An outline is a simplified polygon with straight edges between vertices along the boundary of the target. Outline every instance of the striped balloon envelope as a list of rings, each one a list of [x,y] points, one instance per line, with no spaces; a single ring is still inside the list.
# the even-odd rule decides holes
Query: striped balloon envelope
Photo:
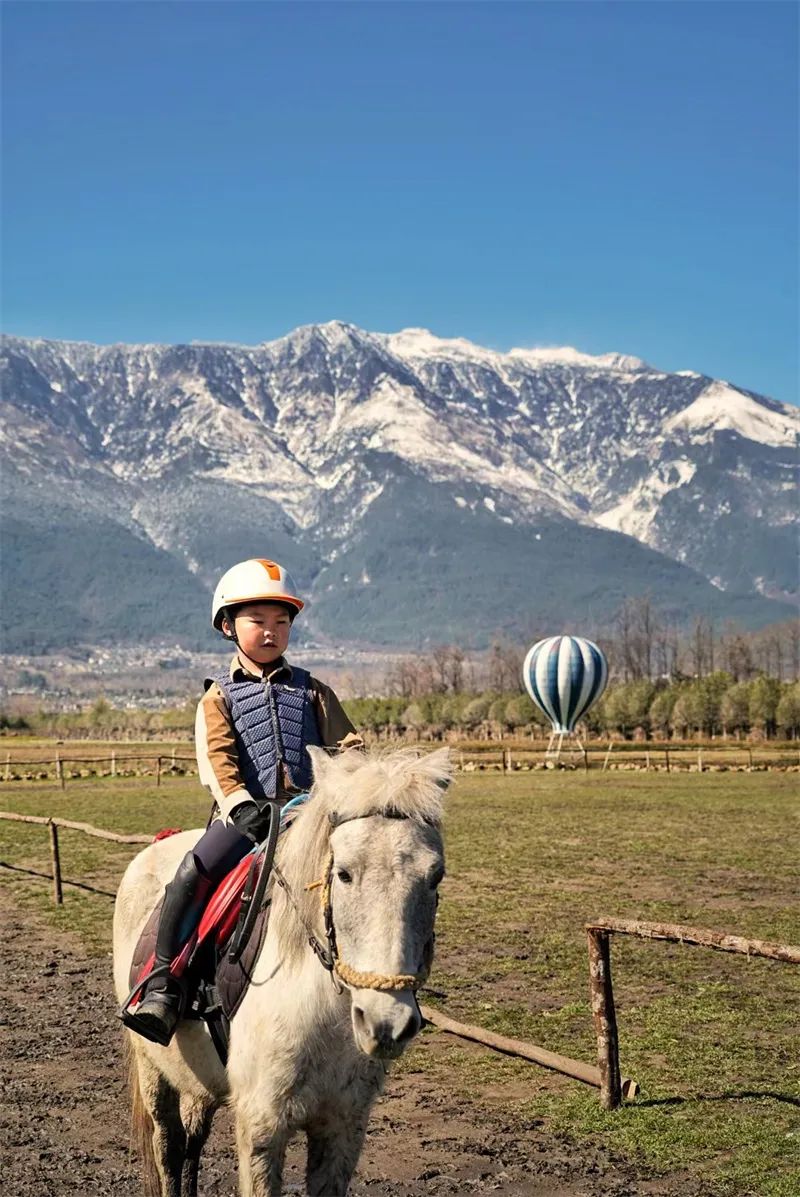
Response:
[[[530,697],[551,721],[554,733],[562,734],[571,733],[577,722],[603,693],[608,679],[607,659],[595,643],[583,638],[563,635],[546,638],[533,645],[527,653],[523,666],[523,680]]]

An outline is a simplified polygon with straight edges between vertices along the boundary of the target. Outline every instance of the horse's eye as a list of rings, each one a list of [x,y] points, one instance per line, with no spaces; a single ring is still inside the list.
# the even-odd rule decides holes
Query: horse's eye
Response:
[[[443,879],[444,873],[444,868],[438,868],[431,878],[429,883],[431,891],[437,889]]]
[[[337,872],[338,879],[344,884],[350,884],[352,881],[352,874],[345,869],[339,868]]]

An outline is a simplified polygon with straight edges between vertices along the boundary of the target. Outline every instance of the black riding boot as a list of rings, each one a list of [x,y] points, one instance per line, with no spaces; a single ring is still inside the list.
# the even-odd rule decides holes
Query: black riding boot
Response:
[[[181,981],[170,974],[169,967],[198,925],[215,884],[198,866],[194,852],[189,852],[182,861],[172,882],[166,887],[156,940],[154,970],[161,970],[147,983],[143,999],[133,1012],[126,1012],[123,1018],[126,1026],[150,1040],[163,1045],[169,1044],[181,1016],[184,999],[184,990]]]

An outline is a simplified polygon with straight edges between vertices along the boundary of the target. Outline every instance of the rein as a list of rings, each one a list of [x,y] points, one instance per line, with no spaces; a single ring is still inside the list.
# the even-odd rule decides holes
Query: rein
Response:
[[[308,943],[324,968],[348,987],[381,991],[410,990],[414,992],[428,979],[429,967],[418,973],[388,975],[356,970],[340,958],[336,941],[331,892],[332,887],[334,856],[330,850],[323,877],[305,886],[307,891],[319,888],[321,892],[321,905],[327,945],[322,944],[300,909],[288,882],[277,864],[273,864],[273,876],[284,891],[289,902],[307,934]],[[424,956],[429,959],[433,952],[427,949]],[[430,943],[432,949],[432,935]]]

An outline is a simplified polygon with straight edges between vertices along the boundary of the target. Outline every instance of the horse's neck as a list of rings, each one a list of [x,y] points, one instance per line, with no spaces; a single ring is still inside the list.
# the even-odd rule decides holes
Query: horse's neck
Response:
[[[317,958],[309,945],[286,952],[287,931],[296,933],[297,928],[290,925],[300,918],[282,888],[276,887],[264,945],[253,973],[253,987],[262,994],[264,1004],[276,1003],[314,1010],[321,1022],[340,1017],[342,1006],[342,995],[334,984],[329,973]],[[324,943],[325,937],[321,927],[314,926],[314,934]]]

